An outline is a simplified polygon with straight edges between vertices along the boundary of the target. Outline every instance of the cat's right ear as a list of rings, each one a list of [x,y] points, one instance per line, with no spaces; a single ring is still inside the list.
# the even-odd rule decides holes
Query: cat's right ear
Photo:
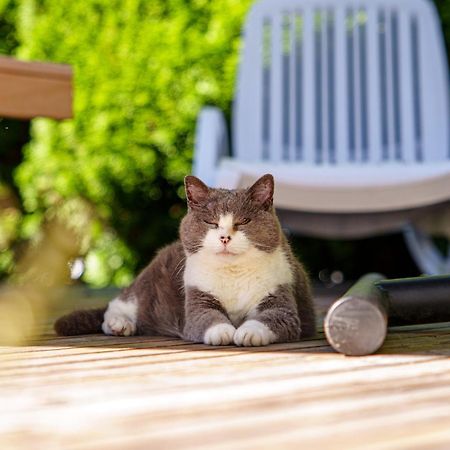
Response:
[[[248,187],[248,192],[253,201],[260,205],[264,208],[267,209],[271,207],[273,203],[274,187],[274,180],[272,174],[267,174],[260,177],[249,189]]]
[[[196,207],[201,206],[205,204],[209,194],[209,189],[199,178],[190,175],[185,177],[184,181],[187,201],[189,207]]]

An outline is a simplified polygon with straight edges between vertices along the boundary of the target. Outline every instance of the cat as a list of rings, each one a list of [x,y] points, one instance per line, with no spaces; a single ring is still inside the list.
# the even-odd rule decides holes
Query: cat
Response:
[[[57,320],[55,330],[58,335],[71,335],[103,332],[108,335],[124,336],[137,335],[160,335],[177,337],[190,341],[213,345],[263,346],[271,343],[295,341],[315,334],[315,318],[308,277],[300,262],[295,258],[282,230],[273,206],[274,182],[272,175],[266,174],[260,178],[248,189],[232,190],[208,188],[200,179],[193,176],[185,176],[185,183],[188,211],[180,225],[180,239],[160,251],[129,287],[125,289],[103,309],[76,311]]]

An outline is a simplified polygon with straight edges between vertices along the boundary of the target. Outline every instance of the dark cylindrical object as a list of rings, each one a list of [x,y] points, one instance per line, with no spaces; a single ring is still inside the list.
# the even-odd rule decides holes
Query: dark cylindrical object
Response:
[[[383,344],[387,331],[388,319],[390,324],[411,324],[450,321],[450,276],[436,276],[389,280],[383,280],[383,276],[379,274],[368,274],[363,277],[341,298],[331,306],[326,316],[324,326],[327,339],[334,349],[347,355],[366,355],[374,352]]]
[[[389,325],[400,324],[414,324],[450,321],[450,276],[446,275],[444,276],[432,276],[378,281],[374,284],[384,293],[389,302]]]
[[[387,330],[387,312],[388,306],[381,290],[376,287],[374,283],[385,279],[381,274],[372,273],[364,276],[341,298],[331,306],[325,318],[324,325],[325,333],[328,341],[333,348],[339,352],[352,356],[372,354],[383,344]]]

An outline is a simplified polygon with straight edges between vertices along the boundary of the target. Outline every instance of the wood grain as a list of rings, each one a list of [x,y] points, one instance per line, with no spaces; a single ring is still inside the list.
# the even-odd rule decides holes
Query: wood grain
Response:
[[[72,118],[72,71],[69,66],[58,64],[18,61],[12,58],[0,57],[0,116],[22,119],[29,119],[40,116],[58,119]]]
[[[36,338],[25,347],[0,347],[0,397],[4,406],[0,413],[0,449],[46,448],[51,449],[276,449],[280,448],[357,449],[450,449],[450,323],[392,328],[379,354],[365,357],[347,357],[333,352],[320,332],[316,338],[296,343],[277,344],[262,348],[211,347],[164,337],[140,337],[116,338],[99,335],[62,338],[51,334],[51,319],[41,325],[45,337]],[[55,317],[76,303],[72,301],[54,312]]]

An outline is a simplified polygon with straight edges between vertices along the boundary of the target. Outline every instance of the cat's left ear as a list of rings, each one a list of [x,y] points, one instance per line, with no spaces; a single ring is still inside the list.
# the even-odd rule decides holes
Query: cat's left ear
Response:
[[[274,180],[272,174],[266,174],[259,178],[249,189],[248,187],[248,192],[252,200],[266,209],[272,206],[273,202],[274,186]]]
[[[185,177],[184,181],[187,200],[188,206],[191,207],[201,206],[206,203],[207,198],[209,194],[209,188],[198,178],[190,175]]]

